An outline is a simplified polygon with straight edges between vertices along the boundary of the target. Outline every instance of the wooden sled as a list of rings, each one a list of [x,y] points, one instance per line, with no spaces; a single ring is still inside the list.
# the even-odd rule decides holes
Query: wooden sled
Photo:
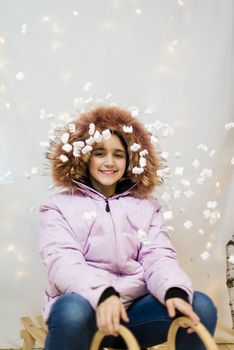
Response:
[[[195,326],[189,318],[185,317],[179,317],[173,321],[170,327],[168,332],[167,343],[157,345],[157,350],[176,350],[175,343],[176,335],[179,328],[179,322],[181,321],[191,328],[193,328],[203,342],[207,350],[219,350],[214,340],[204,326],[200,323]],[[44,349],[45,341],[47,333],[47,327],[44,322],[41,316],[36,316],[37,324],[32,321],[30,317],[22,317],[21,321],[24,327],[21,331],[21,337],[23,340],[23,346],[22,350],[32,350],[36,342],[40,348]],[[119,332],[128,347],[129,350],[140,350],[140,348],[135,337],[133,335],[127,328],[121,325]],[[98,350],[101,342],[104,337],[102,333],[98,331],[94,337],[91,345],[90,350]]]

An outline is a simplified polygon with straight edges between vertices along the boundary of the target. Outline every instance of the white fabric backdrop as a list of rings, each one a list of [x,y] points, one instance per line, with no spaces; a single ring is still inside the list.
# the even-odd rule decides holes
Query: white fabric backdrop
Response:
[[[27,315],[34,316],[40,312],[43,300],[43,290],[46,284],[45,270],[37,253],[38,210],[40,203],[52,193],[50,177],[45,176],[42,141],[47,141],[47,131],[51,125],[91,104],[104,103],[115,103],[125,108],[132,107],[144,123],[162,122],[156,124],[160,143],[170,169],[167,183],[157,191],[165,212],[172,211],[173,219],[167,222],[182,265],[194,280],[194,287],[208,293],[218,306],[220,323],[216,335],[216,340],[234,342],[226,281],[226,268],[225,245],[233,233],[233,206],[234,190],[233,173],[234,141],[233,114],[233,61],[233,0],[147,0],[98,0],[60,1],[0,0],[0,169],[1,211],[0,260],[1,272],[0,295],[0,347],[19,347],[20,316]],[[205,218],[207,206],[214,206],[217,201],[217,208],[210,209],[209,218]],[[174,175],[176,167],[182,167],[183,175]],[[186,229],[183,224],[190,219],[192,227]],[[202,150],[196,146],[205,145]]]

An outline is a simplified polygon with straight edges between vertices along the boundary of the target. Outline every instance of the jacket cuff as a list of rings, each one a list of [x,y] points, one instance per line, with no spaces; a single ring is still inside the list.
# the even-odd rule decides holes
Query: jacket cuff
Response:
[[[113,287],[109,287],[105,289],[101,295],[98,301],[97,306],[104,301],[109,297],[113,295],[115,295],[119,297],[120,295]]]
[[[189,299],[188,295],[183,289],[176,287],[171,287],[173,288],[169,288],[166,293],[164,298],[165,300],[165,301],[171,298],[180,298],[189,303]]]

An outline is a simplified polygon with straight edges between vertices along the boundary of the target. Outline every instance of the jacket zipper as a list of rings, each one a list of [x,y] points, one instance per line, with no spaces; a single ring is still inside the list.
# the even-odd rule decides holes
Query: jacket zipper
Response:
[[[118,251],[118,249],[117,240],[115,226],[113,221],[112,214],[111,214],[109,205],[108,198],[105,199],[106,205],[106,211],[110,213],[111,218],[113,227],[114,236],[115,242],[114,251],[116,257],[116,261],[117,269],[120,276],[121,274],[119,266]]]
[[[110,212],[109,201],[108,203],[108,198],[105,199],[106,205],[106,212]]]

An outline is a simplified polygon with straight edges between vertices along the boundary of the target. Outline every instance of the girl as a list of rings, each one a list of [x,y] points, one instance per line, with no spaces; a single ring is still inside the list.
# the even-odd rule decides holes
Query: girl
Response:
[[[193,292],[190,280],[177,262],[175,250],[172,245],[161,215],[159,203],[151,194],[159,183],[157,172],[161,164],[151,141],[150,135],[143,125],[127,111],[114,107],[99,107],[84,114],[58,136],[48,154],[52,164],[52,174],[56,185],[61,186],[67,190],[54,196],[41,206],[41,222],[39,239],[40,253],[47,268],[49,285],[46,291],[46,301],[44,309],[44,317],[48,325],[48,333],[45,350],[88,350],[97,328],[106,335],[102,343],[102,347],[127,348],[118,333],[120,323],[125,325],[134,333],[142,349],[166,341],[168,329],[174,317],[179,314],[186,315],[196,324],[200,321],[214,334],[216,323],[216,309],[209,297],[199,292]],[[190,329],[181,329],[177,338],[177,349],[202,350],[203,346],[195,333]]]

